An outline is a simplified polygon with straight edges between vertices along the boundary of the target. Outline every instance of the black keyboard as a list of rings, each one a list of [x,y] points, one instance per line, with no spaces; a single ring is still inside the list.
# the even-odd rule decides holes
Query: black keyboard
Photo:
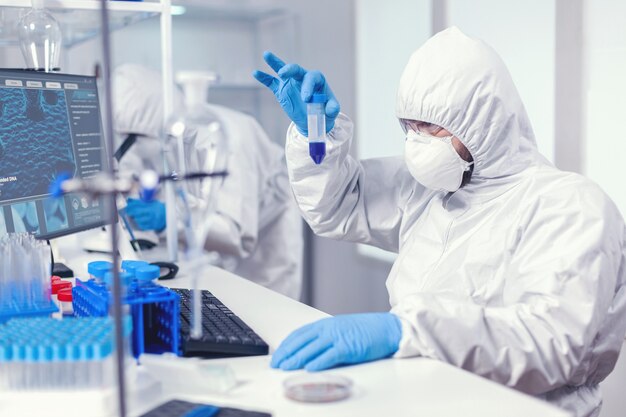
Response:
[[[270,414],[230,408],[221,408],[216,413],[212,406],[205,406],[201,404],[178,400],[171,400],[144,414],[140,417],[186,417],[190,416],[199,417],[205,416],[222,417],[271,417]]]
[[[170,288],[180,295],[180,311],[181,355],[186,356],[196,356],[208,358],[243,356],[268,355],[269,346],[245,323],[212,294],[206,290],[202,290],[202,320],[203,334],[201,339],[191,339],[190,334],[192,311],[191,289]]]

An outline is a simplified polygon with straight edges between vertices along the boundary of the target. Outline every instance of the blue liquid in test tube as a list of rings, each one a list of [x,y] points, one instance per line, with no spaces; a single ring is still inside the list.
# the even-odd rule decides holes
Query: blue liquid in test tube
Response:
[[[323,160],[326,154],[326,133],[325,110],[325,105],[328,99],[326,94],[313,94],[312,98],[310,103],[307,103],[307,123],[309,146],[309,153],[315,164],[320,164]]]

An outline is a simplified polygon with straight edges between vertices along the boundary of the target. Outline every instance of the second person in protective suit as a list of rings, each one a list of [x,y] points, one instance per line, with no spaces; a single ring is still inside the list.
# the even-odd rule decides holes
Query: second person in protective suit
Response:
[[[228,144],[228,174],[220,188],[212,217],[206,220],[210,225],[204,249],[218,254],[220,266],[248,279],[295,299],[299,299],[302,285],[302,221],[289,189],[283,150],[271,141],[257,122],[251,117],[227,108],[206,103],[207,108],[218,117]],[[117,68],[113,75],[114,99],[114,129],[121,139],[132,135],[136,137],[133,144],[120,160],[119,167],[121,175],[137,174],[147,169],[161,172],[163,167],[160,138],[163,122],[161,78],[159,73],[139,65],[126,64]],[[130,198],[126,211],[140,229],[161,232],[165,229],[165,205],[160,201],[145,202]],[[183,100],[181,92],[176,89],[174,100],[177,107],[181,106]],[[202,199],[202,195],[193,197]]]
[[[597,416],[602,401],[598,384],[613,370],[626,330],[626,231],[619,210],[598,186],[580,175],[560,171],[539,154],[528,116],[504,63],[490,47],[452,27],[434,36],[411,56],[400,80],[395,112],[405,133],[405,155],[357,161],[349,154],[354,124],[343,114],[324,76],[266,53],[265,60],[279,77],[258,71],[253,75],[271,90],[293,122],[287,134],[286,154],[291,187],[306,221],[318,235],[368,244],[399,253],[387,280],[391,312],[331,317],[305,326],[288,336],[273,354],[272,367],[288,370],[304,368],[311,371],[388,357],[421,356],[441,360],[551,402],[580,416]],[[326,159],[318,166],[310,160],[307,147],[305,105],[313,93],[327,94],[326,114],[329,138]],[[380,141],[394,140],[392,132]]]

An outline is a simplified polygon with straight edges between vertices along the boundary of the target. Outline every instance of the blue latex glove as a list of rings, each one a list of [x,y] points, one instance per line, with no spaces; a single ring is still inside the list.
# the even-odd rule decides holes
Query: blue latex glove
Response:
[[[297,329],[284,340],[273,355],[270,367],[286,370],[292,370],[304,368],[309,371],[318,371],[346,364],[354,364],[384,358],[392,355],[398,350],[401,337],[401,325],[399,319],[391,313],[369,313],[365,314],[344,315],[320,320]]]
[[[340,111],[340,106],[332,91],[328,85],[323,74],[319,71],[308,71],[296,64],[286,64],[273,53],[266,51],[263,56],[268,65],[279,75],[279,79],[261,71],[256,71],[252,74],[257,80],[269,88],[274,94],[277,100],[287,115],[295,124],[301,134],[308,137],[306,103],[310,102],[314,93],[322,93],[327,95],[328,99],[325,109],[326,115],[326,134],[334,127],[335,120]]]
[[[160,201],[154,200],[147,202],[138,199],[128,198],[125,210],[127,214],[131,217],[140,230],[154,230],[159,232],[165,229],[166,225],[166,209],[164,204]]]

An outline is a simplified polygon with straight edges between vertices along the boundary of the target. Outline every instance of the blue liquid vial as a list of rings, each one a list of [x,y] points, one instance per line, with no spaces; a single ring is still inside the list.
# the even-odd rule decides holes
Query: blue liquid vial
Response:
[[[307,123],[309,146],[309,154],[314,162],[319,165],[323,160],[326,154],[326,133],[325,110],[325,105],[328,99],[327,94],[313,94],[312,98],[310,103],[307,103]]]

